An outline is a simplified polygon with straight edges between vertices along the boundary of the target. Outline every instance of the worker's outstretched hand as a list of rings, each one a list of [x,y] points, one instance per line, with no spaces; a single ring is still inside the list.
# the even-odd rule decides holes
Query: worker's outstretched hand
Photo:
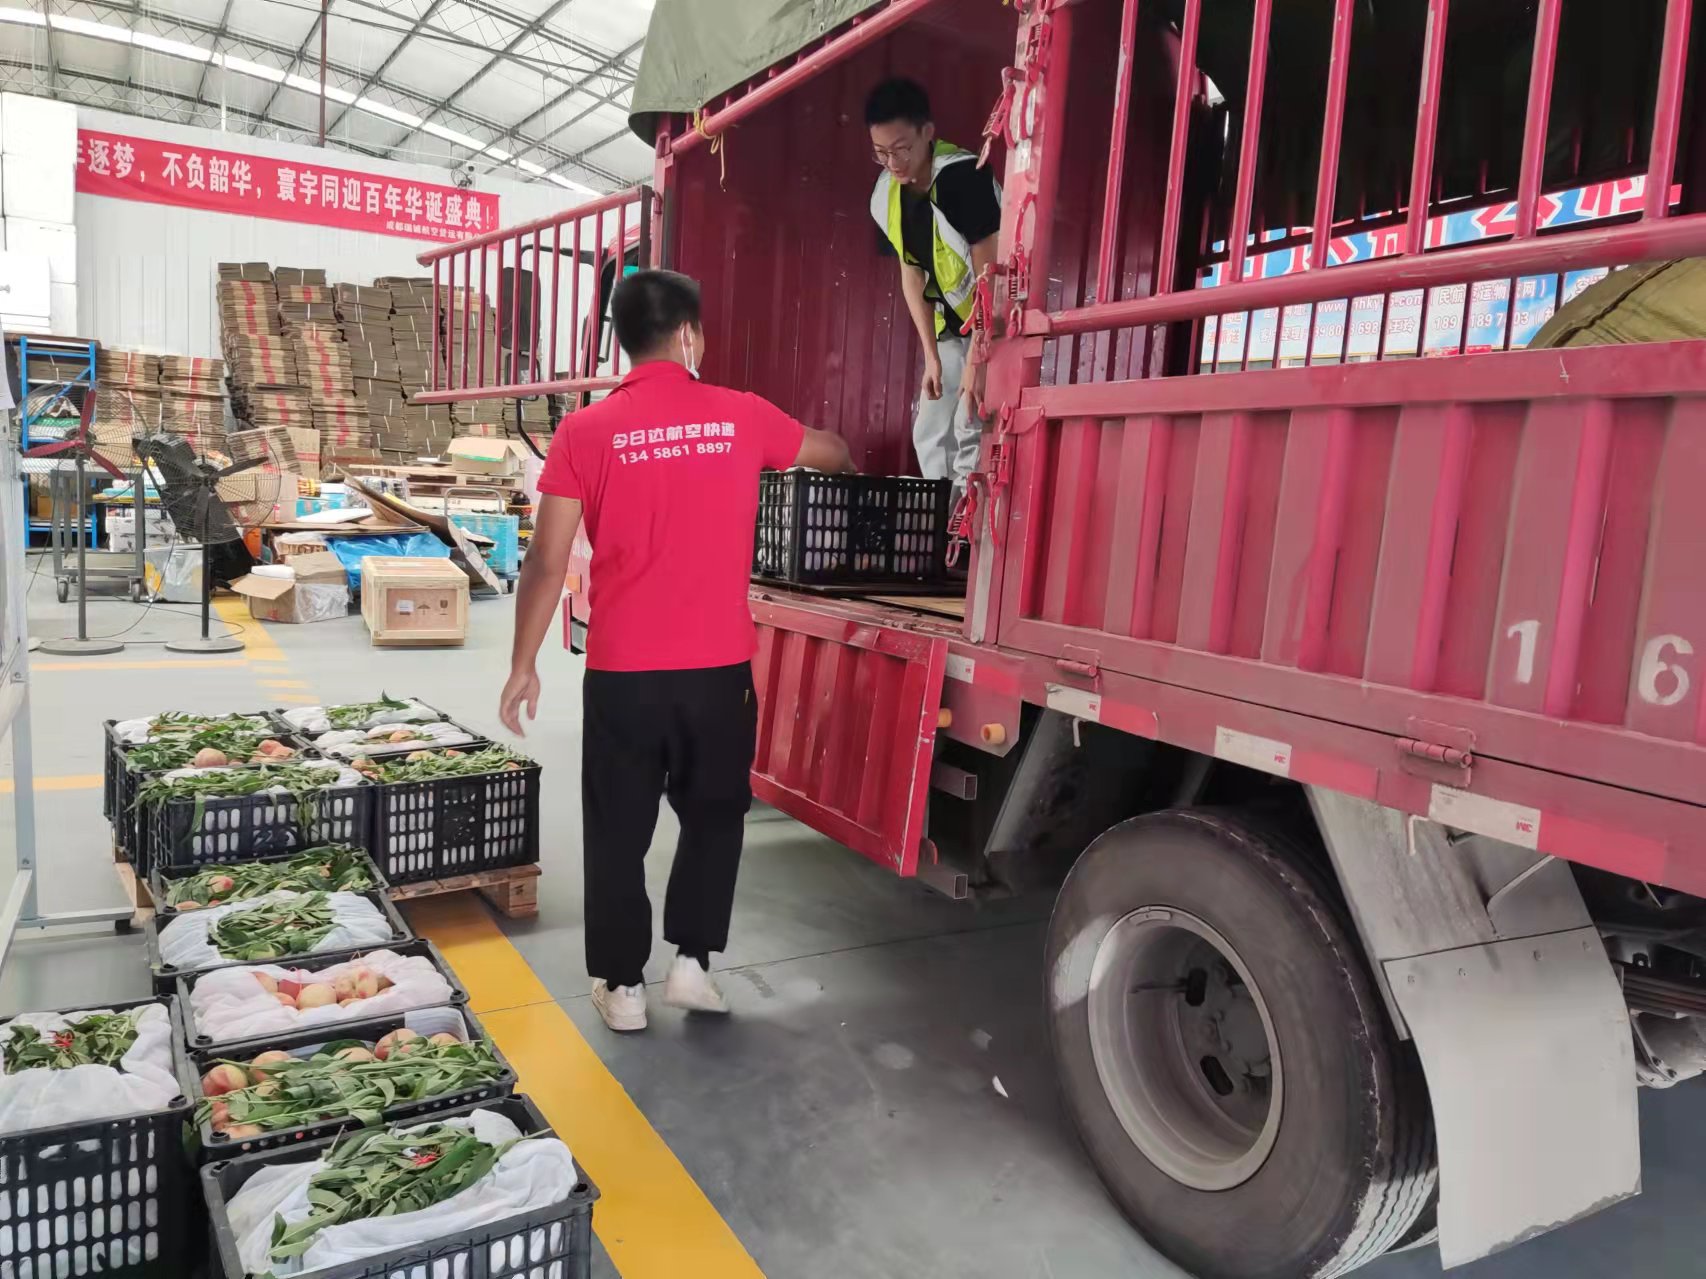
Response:
[[[525,669],[513,669],[501,695],[499,713],[500,721],[517,737],[525,737],[521,708],[526,707],[526,720],[536,719],[540,684],[536,671],[530,667]]]
[[[980,419],[983,415],[983,400],[986,386],[987,364],[980,362],[967,366],[960,393],[965,400],[972,417]]]
[[[928,400],[937,400],[941,398],[943,387],[943,371],[939,359],[927,359],[922,382],[922,396]]]

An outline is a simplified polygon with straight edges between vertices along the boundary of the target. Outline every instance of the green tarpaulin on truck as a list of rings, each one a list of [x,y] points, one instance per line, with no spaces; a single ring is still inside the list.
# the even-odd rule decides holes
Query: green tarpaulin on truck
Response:
[[[1706,337],[1706,259],[1699,258],[1631,267],[1614,272],[1557,311],[1529,344],[1530,349],[1673,341]]]
[[[631,98],[630,123],[635,133],[648,143],[653,140],[658,115],[693,112],[718,95],[762,73],[864,11],[879,6],[884,0],[658,0],[650,22],[641,66]]]

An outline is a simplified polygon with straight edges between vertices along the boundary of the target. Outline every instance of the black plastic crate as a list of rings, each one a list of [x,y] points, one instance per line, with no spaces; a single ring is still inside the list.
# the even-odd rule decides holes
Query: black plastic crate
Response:
[[[149,780],[171,770],[141,770],[130,767],[127,761],[127,747],[121,744],[118,748],[118,771],[116,781],[116,808],[112,819],[115,845],[128,859],[135,861],[147,838],[146,815],[135,806],[136,795]],[[299,752],[288,762],[309,762],[318,758],[315,752],[299,739],[281,734],[280,738]]]
[[[290,860],[304,850],[299,852],[248,858],[236,858],[208,865],[172,866],[155,866],[147,880],[156,919],[162,923],[179,913],[176,908],[168,904],[169,886],[174,881],[189,878],[220,865],[232,865],[238,863],[282,863]],[[374,862],[371,853],[365,848],[355,847],[350,849],[364,862],[373,884],[372,890],[357,890],[383,892],[391,886]]]
[[[600,1193],[576,1162],[577,1179],[564,1200],[548,1207],[496,1221],[453,1237],[432,1239],[354,1262],[313,1270],[313,1279],[392,1279],[397,1276],[455,1276],[459,1279],[527,1279],[548,1274],[555,1279],[587,1279],[591,1272],[592,1213]],[[268,1167],[319,1159],[332,1147],[334,1138],[302,1142],[283,1150],[261,1152],[207,1165],[202,1172],[203,1191],[210,1211],[215,1264],[227,1279],[246,1279],[226,1206],[256,1172]],[[555,1136],[537,1107],[525,1095],[441,1112],[430,1119],[449,1119],[484,1109],[503,1113],[527,1136]],[[408,1120],[402,1125],[412,1127],[431,1120]]]
[[[128,769],[125,762],[129,749],[136,744],[119,741],[116,732],[117,720],[106,720],[103,726],[103,814],[113,826],[115,844],[122,854],[131,855],[140,842],[138,816],[133,809],[137,787],[151,774]],[[286,727],[279,725],[270,710],[240,713],[265,721],[279,732],[275,734],[283,741],[301,751],[306,750],[306,742]]]
[[[759,578],[806,585],[837,585],[892,582],[918,583],[937,581],[945,577],[951,485],[947,480],[824,474],[809,470],[762,473],[753,572]]]
[[[162,925],[175,919],[183,912],[173,911],[163,919],[157,915],[149,917],[144,924],[146,952],[154,990],[157,995],[168,995],[176,992],[178,978],[194,973],[200,975],[226,968],[252,966],[257,963],[295,964],[304,959],[339,955],[351,957],[372,949],[394,949],[415,939],[415,935],[382,889],[359,894],[372,902],[386,919],[392,930],[392,937],[389,941],[357,948],[326,951],[294,956],[283,956],[270,960],[238,960],[221,962],[192,970],[185,970],[163,962],[160,955],[159,932]]]
[[[140,841],[133,858],[139,875],[148,876],[159,867],[194,866],[293,852],[327,843],[370,847],[373,788],[364,781],[321,790],[305,805],[289,794],[257,794],[237,797],[172,800],[153,805],[139,815]],[[348,767],[335,761],[325,761],[329,766]]]
[[[373,857],[393,885],[536,863],[539,859],[540,765],[523,761],[521,768],[415,782],[378,783],[375,787]]]
[[[236,1059],[224,1053],[196,1052],[190,1056],[192,1097],[198,1105],[202,1097],[198,1081],[215,1065],[224,1060],[250,1061],[262,1052],[279,1050],[308,1055],[325,1043],[356,1038],[370,1045],[399,1028],[423,1029],[441,1017],[459,1025],[465,1042],[488,1041],[502,1071],[489,1081],[451,1093],[392,1106],[382,1113],[382,1123],[398,1122],[511,1096],[518,1080],[512,1067],[475,1017],[463,1007],[419,1009],[358,1024],[357,1034],[345,1027],[325,1028],[267,1039],[256,1052]],[[233,1140],[213,1131],[210,1120],[197,1125],[203,1159],[223,1159],[331,1136],[361,1124],[351,1116],[267,1132],[263,1136]]]
[[[115,732],[116,720],[106,720],[103,726],[103,816],[115,824],[115,837],[116,833],[115,814],[121,811],[118,798],[119,781],[122,765],[119,754],[121,746]]]
[[[336,1036],[365,1037],[366,1026],[387,1020],[386,1015],[305,1028],[297,1032],[283,1032],[237,1040],[217,1041],[210,1036],[199,1032],[195,1024],[191,994],[204,973],[192,973],[178,978],[177,993],[189,1051],[246,1060],[271,1047],[289,1046],[287,1042],[319,1042]],[[451,992],[446,1006],[467,1006],[470,997],[435,946],[424,938],[389,947],[373,947],[355,951],[304,956],[286,961],[263,961],[270,964],[295,970],[314,972],[353,960],[378,950],[389,950],[402,956],[419,956],[427,958],[446,981]],[[260,967],[260,962],[238,967]]]
[[[197,1202],[183,1136],[194,1109],[188,1095],[192,1077],[183,1046],[182,1023],[174,1000],[139,1000],[102,1005],[118,1012],[158,1003],[167,1005],[172,1016],[172,1058],[182,1093],[163,1110],[0,1135],[0,1273],[19,1276],[110,1275],[123,1279],[181,1279],[191,1267],[189,1213]]]

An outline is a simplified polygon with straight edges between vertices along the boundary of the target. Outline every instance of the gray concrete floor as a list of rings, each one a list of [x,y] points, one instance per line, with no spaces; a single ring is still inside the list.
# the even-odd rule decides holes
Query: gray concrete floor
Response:
[[[577,664],[551,635],[541,656],[545,703],[526,745],[546,767],[540,918],[506,927],[515,944],[772,1279],[896,1279],[900,1276],[1164,1279],[1178,1274],[1131,1233],[1080,1154],[1057,1099],[1043,1026],[1039,955],[1047,901],[1011,901],[980,909],[948,902],[893,876],[770,810],[752,816],[730,951],[719,960],[737,1014],[726,1023],[691,1022],[663,1011],[644,1036],[609,1036],[588,1004],[580,932]],[[360,619],[270,630],[292,666],[45,670],[34,678],[35,762],[44,778],[100,772],[99,720],[166,709],[245,709],[271,701],[257,679],[302,678],[327,699],[367,698],[379,690],[421,696],[473,725],[496,730],[495,699],[507,672],[510,602],[476,601],[464,650],[373,651]],[[1647,1193],[1596,1217],[1459,1272],[1471,1279],[1689,1279],[1702,1273],[1706,1234],[1699,1152],[1706,1139],[1706,1089],[1687,1086],[1641,1097]],[[0,1011],[146,994],[137,941],[104,934],[21,936],[0,975]],[[97,790],[71,789],[36,794],[44,910],[72,910],[120,903]],[[139,646],[106,661],[166,662],[158,640],[194,632],[193,616],[114,601],[93,607],[91,633],[126,632]],[[62,635],[74,624],[44,572],[31,593],[32,634]],[[1425,1252],[1386,1259],[1364,1272],[1374,1279],[1419,1279],[1440,1273],[1436,1256]],[[676,828],[666,807],[648,870],[660,897]],[[649,976],[660,977],[666,956],[660,943]],[[594,1274],[616,1273],[601,1253]]]

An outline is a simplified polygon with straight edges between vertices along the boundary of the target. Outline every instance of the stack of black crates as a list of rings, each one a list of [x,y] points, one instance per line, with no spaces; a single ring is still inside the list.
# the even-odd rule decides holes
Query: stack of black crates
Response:
[[[123,1279],[243,1279],[227,1207],[248,1180],[271,1165],[318,1160],[357,1121],[336,1119],[230,1138],[199,1113],[204,1075],[224,1061],[246,1062],[271,1051],[306,1053],[336,1039],[373,1044],[392,1031],[432,1027],[469,1042],[490,1038],[468,1007],[468,995],[431,942],[416,938],[386,896],[392,886],[538,861],[539,768],[535,763],[488,774],[388,784],[366,780],[322,791],[312,804],[273,794],[201,800],[169,800],[140,809],[136,797],[150,776],[126,762],[132,748],[106,724],[104,806],[119,854],[150,887],[158,913],[146,924],[154,998],[111,1006],[116,1012],[161,1005],[171,1020],[173,1067],[181,1093],[159,1111],[0,1135],[0,1190],[14,1206],[0,1235],[0,1275],[113,1275]],[[210,973],[242,962],[182,972],[161,962],[158,932],[178,917],[171,884],[215,865],[284,859],[330,843],[362,850],[371,898],[392,928],[387,951],[424,958],[438,971],[451,995],[446,1005],[221,1043],[193,1022],[194,987]],[[551,1206],[315,1273],[317,1279],[383,1279],[394,1274],[440,1273],[508,1279],[544,1273],[582,1279],[590,1273],[592,1208],[598,1192],[577,1167],[577,1182]],[[516,1075],[493,1044],[499,1075],[451,1094],[391,1106],[378,1117],[382,1124],[407,1126],[487,1109],[499,1111],[525,1135],[551,1135],[548,1123],[529,1099],[516,1093]],[[301,763],[332,763],[278,711],[257,712]],[[364,951],[320,952],[277,962],[293,969],[320,970],[359,959]],[[491,743],[464,729],[472,752]]]

